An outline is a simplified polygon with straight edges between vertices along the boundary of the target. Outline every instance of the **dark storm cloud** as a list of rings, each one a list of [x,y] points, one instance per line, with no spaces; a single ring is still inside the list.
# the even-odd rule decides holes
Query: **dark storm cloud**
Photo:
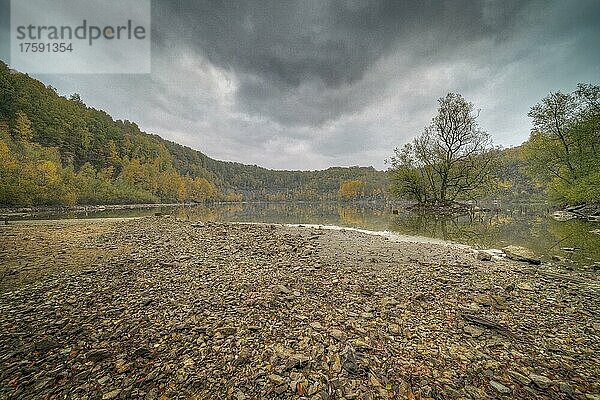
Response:
[[[58,88],[61,93],[80,92],[85,101],[116,116],[138,122],[142,128],[201,150],[214,157],[279,168],[315,169],[336,165],[374,165],[380,168],[393,149],[419,134],[435,113],[437,99],[450,91],[460,92],[481,111],[480,122],[499,145],[517,145],[528,137],[530,125],[527,115],[529,108],[552,90],[572,91],[578,82],[600,82],[600,52],[596,51],[600,33],[600,4],[597,0],[579,1],[372,1],[368,0],[260,1],[152,1],[152,72],[151,76],[117,75],[39,75],[40,79]]]
[[[510,35],[512,25],[518,18],[518,13],[525,3],[519,1],[494,3],[466,1],[447,3],[420,1],[409,2],[397,1],[240,1],[222,2],[189,0],[156,4],[154,22],[161,36],[185,41],[196,50],[205,54],[212,62],[224,67],[264,77],[273,83],[287,87],[296,87],[306,81],[319,80],[327,87],[351,83],[361,78],[366,70],[398,41],[412,41],[420,43],[422,53],[437,52],[447,46],[453,46],[487,36],[503,39]]]
[[[449,56],[466,43],[488,37],[496,41],[508,40],[524,3],[517,1],[499,4],[467,1],[447,3],[416,1],[412,2],[392,1],[243,1],[220,2],[191,1],[165,2],[156,5],[154,22],[159,35],[167,41],[183,43],[203,55],[214,64],[232,71],[241,79],[237,98],[239,107],[247,112],[267,115],[283,123],[318,125],[346,113],[360,110],[366,104],[354,93],[349,97],[347,87],[363,79],[367,71],[381,58],[400,47],[413,62],[406,67],[417,67],[420,62],[434,57]],[[363,92],[362,96],[375,97],[376,93]],[[386,82],[377,82],[382,88]]]

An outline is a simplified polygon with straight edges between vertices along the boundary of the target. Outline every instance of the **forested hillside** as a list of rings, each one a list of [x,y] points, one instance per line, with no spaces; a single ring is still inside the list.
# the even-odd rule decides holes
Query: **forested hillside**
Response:
[[[334,167],[319,171],[285,171],[269,170],[258,166],[215,160],[198,151],[144,132],[134,122],[115,120],[103,111],[86,106],[76,93],[68,98],[58,95],[55,89],[26,75],[10,69],[0,61],[0,206],[54,205],[265,200],[272,201],[295,200],[346,200],[387,198],[387,173],[370,167]],[[600,201],[597,182],[600,159],[598,152],[598,105],[600,90],[596,85],[579,85],[576,91],[569,94],[553,93],[532,108],[534,130],[529,140],[521,146],[504,150],[494,149],[497,155],[491,175],[493,190],[485,196],[508,201],[520,201],[549,199],[553,201],[575,203]]]
[[[58,95],[55,89],[26,75],[9,69],[5,63],[0,64],[0,206],[99,204],[151,202],[170,202],[220,200],[316,200],[346,198],[383,198],[386,187],[386,173],[370,167],[332,168],[321,171],[277,171],[237,163],[214,160],[200,152],[143,132],[134,122],[114,120],[106,113],[86,106],[76,93],[68,99]],[[359,182],[351,192],[342,189],[351,181]]]
[[[173,156],[175,166],[181,174],[195,174],[197,169],[210,171],[218,186],[228,192],[233,192],[243,195],[243,199],[290,200],[329,200],[338,198],[340,188],[343,183],[353,180],[361,181],[362,189],[355,197],[360,198],[383,198],[386,191],[387,180],[385,172],[376,170],[372,167],[332,167],[325,170],[309,171],[287,171],[271,170],[255,165],[247,165],[235,162],[226,162],[212,159],[200,152],[173,142],[161,139]]]
[[[546,200],[545,187],[542,183],[535,180],[527,173],[528,163],[524,152],[523,145],[504,149],[500,151],[497,164],[497,169],[494,174],[496,187],[493,196],[498,199],[509,202],[536,201]]]

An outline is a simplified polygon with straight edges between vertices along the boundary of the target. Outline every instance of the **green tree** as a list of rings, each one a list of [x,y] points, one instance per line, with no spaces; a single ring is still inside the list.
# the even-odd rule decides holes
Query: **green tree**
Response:
[[[84,103],[81,98],[79,93],[73,93],[69,98],[69,100],[79,105],[84,105]]]
[[[18,197],[16,192],[20,189],[18,185],[16,171],[17,173],[18,162],[17,158],[12,152],[6,141],[0,139],[0,204],[9,205],[14,205],[13,201],[17,200]]]
[[[493,147],[491,137],[479,128],[477,121],[478,114],[474,113],[473,104],[468,102],[459,94],[450,93],[439,100],[438,113],[420,135],[401,149],[396,148],[390,161],[391,165],[389,172],[392,185],[391,193],[399,197],[415,200],[420,203],[446,204],[459,199],[472,198],[486,191],[491,185],[494,162],[497,157],[497,150]]]
[[[529,139],[524,146],[524,151],[528,172],[532,177],[546,186],[549,194],[553,200],[572,202],[600,202],[600,189],[598,185],[600,178],[600,87],[589,84],[580,84],[574,92],[567,94],[559,92],[551,93],[531,108],[529,114],[533,122],[533,129]]]

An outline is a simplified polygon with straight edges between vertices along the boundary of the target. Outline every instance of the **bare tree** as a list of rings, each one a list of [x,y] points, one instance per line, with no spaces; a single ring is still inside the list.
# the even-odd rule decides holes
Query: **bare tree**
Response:
[[[472,103],[467,102],[460,94],[450,93],[439,100],[438,114],[433,118],[431,124],[425,128],[423,133],[401,149],[395,149],[395,154],[392,158],[390,171],[392,182],[392,193],[424,203],[446,204],[458,199],[471,198],[479,194],[490,184],[493,164],[497,154],[487,133],[479,129],[477,122],[478,113],[474,112]]]

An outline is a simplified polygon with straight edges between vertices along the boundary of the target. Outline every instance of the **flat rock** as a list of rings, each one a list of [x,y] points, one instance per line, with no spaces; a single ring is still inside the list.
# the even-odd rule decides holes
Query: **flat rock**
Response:
[[[571,385],[565,382],[561,382],[560,384],[559,382],[559,390],[563,393],[568,394],[566,395],[572,396],[574,392],[573,393],[573,389]]]
[[[503,248],[502,249],[506,256],[511,259],[516,261],[520,261],[527,262],[533,264],[541,264],[541,259],[534,254],[531,250],[521,246],[510,245]]]
[[[276,374],[272,374],[268,376],[269,381],[273,382],[276,385],[282,385],[286,383],[286,379],[279,375]]]
[[[509,375],[514,379],[520,383],[524,385],[529,385],[527,384],[531,383],[531,379],[524,375],[516,371],[509,371]]]
[[[516,286],[518,289],[526,291],[533,291],[535,290],[532,284],[528,282],[519,282]]]
[[[46,351],[59,347],[59,343],[52,339],[47,338],[36,341],[34,345],[34,349],[37,351]]]
[[[91,352],[87,354],[87,359],[94,362],[98,362],[108,358],[112,355],[111,354],[108,350],[103,349],[100,349],[92,351]]]
[[[121,392],[121,390],[120,389],[116,389],[104,394],[103,393],[102,400],[109,400],[117,398]]]
[[[318,322],[316,321],[309,324],[309,326],[313,329],[318,331],[323,330],[323,326]]]
[[[283,285],[278,285],[276,289],[277,293],[279,293],[287,295],[291,294],[292,292],[287,286]]]
[[[342,331],[338,329],[333,329],[330,331],[330,335],[339,341],[342,341],[346,339],[346,334]]]
[[[542,375],[532,374],[530,374],[529,377],[537,387],[544,389],[546,389],[552,385],[553,381],[547,377]]]
[[[225,326],[217,329],[216,332],[217,332],[224,336],[228,336],[233,335],[237,332],[237,328],[232,326]]]
[[[509,394],[511,393],[511,389],[500,383],[496,381],[492,380],[490,382],[490,387],[491,385],[493,389],[502,394]]]
[[[470,325],[466,325],[463,329],[465,332],[466,333],[474,337],[479,337],[485,332],[484,330]]]

